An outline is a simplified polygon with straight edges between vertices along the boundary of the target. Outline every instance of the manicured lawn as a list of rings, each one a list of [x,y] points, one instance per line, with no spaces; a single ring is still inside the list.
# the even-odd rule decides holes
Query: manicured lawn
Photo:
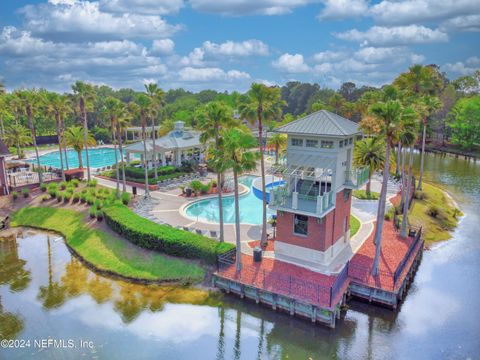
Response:
[[[171,258],[161,254],[136,247],[124,240],[113,236],[103,231],[87,227],[84,214],[73,210],[57,208],[37,207],[25,207],[13,214],[11,226],[29,226],[58,232],[64,235],[67,243],[87,261],[102,270],[111,271],[123,276],[148,280],[175,280],[189,282],[202,280],[205,274],[204,270],[199,266],[183,260]]]
[[[357,198],[363,200],[378,200],[379,198],[379,193],[377,192],[372,191],[370,192],[370,196],[368,196],[365,190],[353,190],[353,191],[352,195]]]
[[[425,199],[414,199],[410,212],[409,219],[409,223],[415,226],[423,226],[424,234],[426,243],[447,240],[451,237],[450,231],[454,229],[458,222],[458,217],[462,214],[455,206],[452,200],[448,198],[442,190],[428,183],[424,183],[422,193]],[[431,214],[437,214],[434,216]]]
[[[353,237],[358,231],[361,225],[359,219],[352,215],[350,217],[350,237]]]

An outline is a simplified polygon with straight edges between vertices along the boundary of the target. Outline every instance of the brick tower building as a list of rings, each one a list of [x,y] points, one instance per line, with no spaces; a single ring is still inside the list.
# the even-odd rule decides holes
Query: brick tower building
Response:
[[[277,211],[277,234],[275,244],[275,255],[277,259],[320,271],[329,266],[332,262],[349,244],[351,200],[351,191],[365,184],[368,179],[368,168],[352,169],[353,148],[356,138],[361,135],[357,124],[336,114],[322,110],[276,129],[275,132],[286,134],[288,138],[286,165],[276,169],[275,173],[285,179],[285,186],[271,190],[269,207]]]

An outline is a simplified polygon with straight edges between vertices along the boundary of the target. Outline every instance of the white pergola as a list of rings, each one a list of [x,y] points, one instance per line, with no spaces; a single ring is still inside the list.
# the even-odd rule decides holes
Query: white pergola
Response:
[[[155,147],[153,147],[153,139],[147,139],[145,143],[147,150],[147,163],[149,167],[152,165],[153,155],[155,154],[156,159],[162,166],[167,165],[171,165],[180,166],[183,162],[191,160],[198,162],[202,162],[205,145],[200,142],[200,133],[196,131],[184,128],[184,123],[179,121],[175,123],[175,129],[166,135],[155,140]],[[139,154],[143,164],[144,160],[144,142],[140,141],[125,147],[126,159],[127,165],[131,160],[131,154]]]

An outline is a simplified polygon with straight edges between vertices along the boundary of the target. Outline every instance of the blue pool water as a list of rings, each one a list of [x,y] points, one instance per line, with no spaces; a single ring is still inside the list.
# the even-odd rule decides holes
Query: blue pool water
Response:
[[[89,154],[90,167],[95,168],[100,168],[105,167],[111,165],[115,163],[115,154],[113,148],[93,148],[88,150]],[[40,163],[48,167],[56,168],[60,168],[60,159],[58,150],[44,155],[40,155]],[[68,162],[69,168],[79,168],[78,156],[76,151],[72,150],[67,151]],[[86,167],[86,158],[85,149],[82,152],[82,158],[83,166]],[[117,149],[117,155],[119,156],[119,152]],[[65,158],[64,160],[64,167],[65,165]]]
[[[256,197],[252,190],[252,183],[256,176],[247,176],[239,179],[240,183],[246,186],[250,189],[249,193],[240,197],[239,205],[240,209],[240,222],[243,223],[258,225],[262,223],[262,201]],[[186,208],[185,211],[186,215],[193,220],[212,222],[218,223],[219,212],[218,207],[218,197],[202,200],[194,203]],[[229,196],[222,198],[224,222],[227,224],[235,224],[234,196]],[[268,219],[277,212],[267,209],[267,219]]]

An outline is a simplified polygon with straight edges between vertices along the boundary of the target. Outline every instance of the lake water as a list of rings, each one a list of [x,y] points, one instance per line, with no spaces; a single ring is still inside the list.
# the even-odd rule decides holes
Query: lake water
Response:
[[[18,339],[36,339],[49,338],[93,341],[96,349],[24,349],[12,350],[0,349],[0,359],[34,359],[150,359],[402,359],[480,359],[480,319],[478,312],[480,305],[480,239],[477,234],[480,221],[480,164],[453,158],[427,155],[426,177],[441,184],[452,194],[465,214],[451,240],[425,251],[423,259],[406,299],[397,312],[353,301],[333,330],[229,296],[211,296],[204,291],[182,288],[134,285],[97,276],[72,257],[61,240],[53,234],[49,241],[45,234],[27,234],[16,242],[3,242],[0,249],[0,331]]]

